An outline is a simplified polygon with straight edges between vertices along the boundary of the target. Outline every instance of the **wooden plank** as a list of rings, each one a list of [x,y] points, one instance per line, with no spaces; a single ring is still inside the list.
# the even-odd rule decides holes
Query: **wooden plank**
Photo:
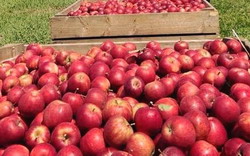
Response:
[[[74,11],[77,10],[82,2],[82,0],[78,0],[72,4],[58,13],[57,12],[56,16],[66,16],[70,11]]]
[[[154,40],[192,40],[212,39],[220,37],[216,34],[212,34],[206,35],[201,34],[199,35],[181,35],[173,36],[169,35],[165,36],[164,35],[158,36],[141,36],[135,37],[137,36],[129,37],[116,37],[114,38],[110,37],[106,37],[86,38],[81,38],[63,39],[55,39],[54,38],[53,43],[84,43],[99,42],[103,42],[106,40],[111,40],[116,42],[127,41],[143,41],[148,42]]]
[[[23,44],[8,44],[10,45],[6,45],[0,48],[0,61],[6,60],[12,58],[13,58],[24,51],[25,49],[23,48],[25,48]]]
[[[72,17],[56,16],[50,19],[51,33],[52,39],[65,38],[97,37],[98,36],[121,36],[128,35],[126,36],[141,35],[147,35],[170,34],[179,34],[202,33],[214,33],[219,34],[219,17],[217,11],[202,11],[198,12],[171,13],[139,14],[113,15],[91,16],[80,16]]]

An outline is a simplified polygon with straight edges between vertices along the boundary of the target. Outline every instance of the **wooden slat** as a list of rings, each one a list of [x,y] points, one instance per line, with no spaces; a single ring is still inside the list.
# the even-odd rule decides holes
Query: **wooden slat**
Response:
[[[210,39],[214,39],[220,37],[216,34],[212,34],[206,35],[201,34],[199,35],[181,35],[173,36],[169,35],[165,36],[164,35],[158,36],[152,36],[134,37],[136,36],[130,37],[116,37],[114,38],[110,37],[102,38],[104,37],[88,38],[81,38],[63,39],[55,39],[54,38],[53,43],[84,43],[99,42],[103,42],[106,40],[111,40],[116,42],[127,41],[144,41],[146,42],[154,40],[191,40],[195,40]]]
[[[126,36],[141,35],[147,35],[170,34],[179,34],[202,33],[215,33],[219,34],[219,19],[217,11],[201,11],[199,12],[170,13],[142,14],[113,15],[91,16],[78,16],[74,17],[62,16],[56,16],[50,19],[51,33],[52,39],[65,38],[97,37],[104,36],[121,36],[128,35]]]
[[[6,45],[2,47],[0,47],[0,61],[6,60],[12,58],[13,58],[24,51],[25,49],[24,50],[24,45],[22,44],[8,44],[10,45]]]

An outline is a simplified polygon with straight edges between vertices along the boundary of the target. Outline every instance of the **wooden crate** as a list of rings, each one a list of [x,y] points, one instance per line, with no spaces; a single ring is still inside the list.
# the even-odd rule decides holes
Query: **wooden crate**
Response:
[[[212,39],[219,36],[219,18],[218,11],[209,3],[205,0],[206,8],[198,12],[184,12],[162,13],[136,14],[109,15],[87,16],[67,16],[68,12],[78,9],[82,0],[78,0],[77,2],[60,12],[50,19],[50,23],[51,35],[53,42],[89,42],[102,41],[106,39],[111,39],[115,41],[144,41],[164,39],[175,40],[180,39]],[[88,0],[92,2],[97,0]]]
[[[99,42],[94,42],[92,43],[71,43],[55,44],[51,44],[43,45],[43,47],[49,47],[49,46],[54,48],[57,50],[66,50],[79,52],[83,54],[87,52],[91,47],[96,46],[100,46],[101,43]],[[14,58],[18,55],[22,53],[25,49],[27,45],[21,44],[11,44],[0,47],[0,61],[6,60]],[[208,39],[202,40],[184,40],[187,41],[189,43],[190,49],[197,49],[202,48],[203,44],[207,41],[209,41]],[[173,46],[176,41],[165,40],[162,40],[158,41],[161,45],[163,47],[173,47]],[[141,49],[145,46],[147,42],[141,41],[136,41],[132,42],[135,43],[137,45],[137,49]],[[246,47],[249,52],[250,52],[250,43],[248,40],[242,39],[242,41]],[[117,44],[122,44],[125,42],[114,42]],[[225,40],[229,39],[227,38],[223,39]]]

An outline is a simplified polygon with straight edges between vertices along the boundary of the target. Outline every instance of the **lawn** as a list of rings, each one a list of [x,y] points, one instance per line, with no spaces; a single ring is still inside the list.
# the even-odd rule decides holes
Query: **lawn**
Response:
[[[32,42],[49,43],[50,41],[49,23],[48,22],[50,17],[63,8],[64,8],[76,0],[7,0],[1,2],[0,9],[0,46],[9,43],[28,43]],[[249,0],[212,0],[212,4],[217,8],[220,13],[221,36],[232,36],[231,29],[235,29],[237,33],[241,36],[250,40],[250,9]]]

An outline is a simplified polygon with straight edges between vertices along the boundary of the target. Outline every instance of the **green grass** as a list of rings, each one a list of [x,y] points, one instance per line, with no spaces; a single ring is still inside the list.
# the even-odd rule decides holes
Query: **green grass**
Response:
[[[33,42],[46,43],[50,42],[49,22],[49,18],[51,17],[60,10],[73,3],[76,0],[6,0],[1,2],[0,9],[0,46],[9,43],[28,43]]]
[[[6,0],[1,2],[0,9],[0,45],[11,43],[28,43],[33,42],[46,43],[50,43],[49,18],[59,11],[75,1],[76,0]],[[212,0],[212,4],[217,8],[220,13],[221,36],[232,36],[232,32],[231,29],[235,29],[237,33],[241,36],[245,38],[250,39],[250,9],[249,0]]]
[[[212,5],[219,11],[220,19],[220,32],[222,37],[234,36],[232,34],[232,28],[236,31],[239,36],[246,38],[250,41],[250,0],[211,0]]]

